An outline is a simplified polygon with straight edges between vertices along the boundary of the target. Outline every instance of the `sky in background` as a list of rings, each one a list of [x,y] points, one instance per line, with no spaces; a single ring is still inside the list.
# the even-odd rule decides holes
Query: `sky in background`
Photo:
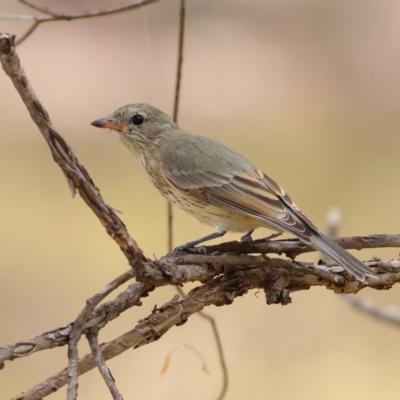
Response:
[[[324,231],[326,212],[333,206],[340,207],[343,218],[339,232],[342,236],[400,232],[400,2],[385,0],[240,0],[188,0],[184,63],[179,122],[182,129],[209,136],[237,150],[281,184],[310,219]],[[137,161],[112,135],[89,124],[128,103],[147,102],[171,114],[173,106],[178,30],[179,0],[161,0],[151,5],[121,14],[84,20],[44,24],[17,49],[33,88],[48,111],[56,128],[72,147],[109,204],[123,212],[122,219],[148,257],[159,257],[167,253],[166,202],[152,187]],[[64,325],[77,317],[88,298],[129,267],[123,255],[79,197],[72,200],[65,180],[7,75],[0,71],[0,345],[6,345]],[[324,289],[314,289],[293,294],[293,303],[288,306],[266,306],[263,293],[253,291],[227,307],[206,309],[215,317],[221,333],[230,376],[227,399],[393,399],[398,398],[400,345],[398,328],[374,320],[350,308],[340,296]],[[216,399],[221,385],[221,374],[210,326],[194,315],[183,327],[173,328],[158,342],[125,353],[108,363],[125,399]],[[0,373],[0,398],[9,399],[63,368],[67,362],[65,346],[8,363]],[[176,295],[173,288],[159,288],[144,300],[142,307],[129,310],[99,333],[103,343],[128,331],[156,305],[160,306]],[[179,245],[213,231],[176,209],[174,245]],[[81,12],[129,2],[40,0],[40,4],[58,12]],[[111,398],[96,370],[80,378],[80,398],[101,400]],[[400,306],[398,287],[384,293],[368,289],[359,294],[382,304]],[[38,14],[14,0],[1,0],[0,14]],[[30,23],[0,19],[0,31],[23,35]],[[386,259],[399,253],[398,249],[376,249],[354,253],[363,261],[376,255]],[[204,374],[198,356],[183,344],[195,347],[204,357],[211,374]],[[165,358],[176,347],[169,370],[159,377]],[[64,389],[50,397],[57,400],[66,397]],[[271,232],[259,229],[253,237],[265,237]],[[317,261],[317,253],[298,258]],[[89,350],[82,339],[81,356]],[[238,235],[229,234],[227,240],[238,239]]]

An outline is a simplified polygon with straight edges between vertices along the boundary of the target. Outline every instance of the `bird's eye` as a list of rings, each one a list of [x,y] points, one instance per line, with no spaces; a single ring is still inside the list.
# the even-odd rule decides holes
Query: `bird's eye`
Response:
[[[134,124],[135,125],[141,125],[145,122],[145,118],[143,116],[139,114],[136,114],[131,117],[130,122]]]

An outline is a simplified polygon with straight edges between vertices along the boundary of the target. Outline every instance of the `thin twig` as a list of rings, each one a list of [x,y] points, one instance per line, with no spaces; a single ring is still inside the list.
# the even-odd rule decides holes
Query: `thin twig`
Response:
[[[376,318],[393,324],[400,325],[400,310],[398,307],[390,306],[378,306],[370,299],[357,296],[345,295],[342,297],[351,305],[357,309]],[[334,237],[338,235],[341,218],[341,213],[340,209],[336,207],[332,207],[328,212],[326,220],[327,226],[327,235],[330,237]]]
[[[173,119],[177,124],[178,120],[179,105],[182,73],[185,25],[185,0],[181,0],[180,5],[179,41],[178,50],[178,58],[176,78],[176,83],[174,103]],[[223,376],[223,386],[220,394],[216,400],[222,400],[224,397],[227,389],[228,381],[228,374],[221,342],[217,326],[213,317],[202,311],[197,314],[209,321],[211,325],[216,342]],[[171,252],[173,247],[173,211],[172,204],[168,201],[168,252]],[[182,297],[185,295],[184,291],[178,286],[175,287]]]
[[[217,347],[218,354],[223,377],[223,383],[220,394],[218,395],[217,400],[221,400],[225,397],[227,390],[229,382],[228,369],[225,360],[224,352],[222,346],[221,337],[220,339],[219,331],[215,319],[207,313],[201,311],[196,314],[208,320],[211,325],[212,330],[214,335]]]
[[[254,253],[268,254],[272,253],[279,254],[284,254],[290,258],[295,259],[298,255],[316,251],[314,248],[303,243],[298,239],[271,240],[269,238],[258,239],[251,242],[241,242],[235,241],[225,242],[217,245],[201,246],[201,253],[206,255],[210,254],[225,253],[245,254]],[[400,247],[400,234],[374,234],[365,236],[355,236],[335,238],[335,242],[345,249],[354,249],[358,250],[370,248],[378,248],[391,247],[396,248]],[[200,250],[195,248],[191,252],[197,252]]]
[[[41,7],[30,2],[26,0],[19,0],[21,3],[37,11],[39,11],[56,18],[60,18],[60,14],[53,12],[46,7]]]
[[[400,308],[393,306],[379,306],[374,303],[371,299],[365,299],[358,296],[346,295],[344,297],[348,303],[357,309],[362,311],[376,318],[396,325],[400,325]]]
[[[105,201],[85,168],[78,161],[69,145],[55,129],[46,110],[37,97],[23,69],[15,48],[15,36],[8,34],[0,34],[0,60],[4,70],[11,80],[21,97],[30,114],[46,141],[52,153],[54,160],[61,168],[64,173],[73,195],[77,191],[85,202],[96,215],[109,234],[117,243],[132,267],[138,272],[144,271],[143,254],[135,241],[129,234],[124,224]]]
[[[94,329],[101,330],[109,322],[118,317],[120,314],[134,306],[141,306],[141,298],[147,296],[149,291],[153,289],[151,286],[141,283],[134,283],[121,293],[114,299],[99,306],[92,314],[83,326],[83,332],[88,333]],[[73,322],[66,325],[41,334],[35,337],[5,346],[0,347],[0,364],[4,365],[4,361],[9,361],[28,356],[40,351],[62,346],[67,345],[73,326]],[[133,278],[132,271],[130,271],[125,274],[129,274]]]
[[[97,366],[114,400],[124,400],[118,389],[115,383],[115,381],[108,367],[105,363],[98,341],[98,335],[95,333],[91,333],[86,335],[94,358]]]
[[[69,337],[68,348],[69,381],[67,392],[67,400],[73,400],[77,398],[78,380],[78,362],[79,358],[78,351],[78,345],[83,329],[84,324],[89,318],[98,304],[110,293],[131,278],[131,274],[125,273],[112,281],[112,282],[103,288],[95,295],[86,302],[87,304],[74,323],[71,333]]]
[[[178,57],[176,75],[176,82],[174,100],[173,119],[177,124],[178,120],[180,93],[182,74],[183,59],[183,55],[185,26],[185,0],[181,0],[180,3],[179,35],[178,48]],[[167,204],[167,220],[168,248],[168,252],[172,251],[173,247],[173,210],[172,205],[169,201]]]
[[[17,46],[26,40],[40,24],[48,22],[61,21],[68,21],[109,15],[130,10],[159,1],[160,0],[138,0],[124,6],[119,6],[98,10],[89,11],[81,13],[73,13],[69,14],[59,13],[50,10],[46,7],[39,6],[26,0],[20,0],[20,2],[31,8],[46,14],[46,16],[15,15],[0,15],[0,19],[8,19],[25,20],[29,19],[35,21],[28,31],[24,33],[20,39],[16,41]]]
[[[227,391],[229,381],[228,374],[228,369],[225,361],[225,357],[219,332],[215,319],[207,313],[203,311],[198,311],[197,315],[209,321],[211,326],[216,343],[217,347],[218,354],[223,377],[223,383],[221,391],[216,400],[221,400],[224,398]],[[174,286],[183,299],[186,295],[183,290],[180,286]]]
[[[184,43],[185,25],[185,0],[180,0],[180,8],[179,31],[178,54],[177,70],[176,73],[176,81],[174,101],[173,119],[177,124],[178,120],[179,106],[180,96],[180,92],[182,76],[183,56]]]
[[[41,23],[41,21],[35,21],[27,31],[16,41],[16,45],[18,45],[22,43],[25,40],[38,28]]]
[[[167,229],[168,241],[167,245],[168,249],[168,252],[171,252],[173,248],[173,210],[172,203],[168,201],[167,202]]]

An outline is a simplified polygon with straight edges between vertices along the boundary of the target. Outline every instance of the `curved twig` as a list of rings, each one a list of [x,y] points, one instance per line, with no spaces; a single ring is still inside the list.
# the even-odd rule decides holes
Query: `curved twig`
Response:
[[[344,297],[347,302],[357,309],[363,311],[363,312],[383,321],[391,323],[396,325],[400,325],[400,308],[393,306],[379,306],[370,299],[366,299],[354,296],[346,295]]]
[[[61,21],[59,20],[69,21],[102,16],[114,14],[130,10],[159,1],[160,0],[138,0],[124,6],[109,7],[109,8],[78,13],[65,14],[52,11],[48,8],[39,6],[26,0],[18,0],[23,4],[37,11],[47,14],[46,16],[16,15],[0,15],[0,19],[8,19],[25,20],[29,19],[34,21],[33,25],[24,33],[20,39],[16,41],[16,45],[20,44],[29,37],[40,24],[48,22]]]
[[[105,363],[98,341],[98,333],[88,333],[87,337],[91,350],[93,356],[95,360],[97,366],[114,400],[123,400],[123,398],[119,392],[114,379],[109,369]]]

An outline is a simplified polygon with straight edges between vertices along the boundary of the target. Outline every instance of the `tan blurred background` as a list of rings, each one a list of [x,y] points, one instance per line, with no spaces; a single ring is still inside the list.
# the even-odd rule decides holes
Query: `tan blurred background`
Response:
[[[188,0],[182,92],[179,121],[182,128],[212,137],[239,151],[284,186],[302,210],[323,230],[327,210],[332,206],[340,207],[344,216],[340,235],[357,235],[400,232],[400,133],[400,2],[382,0],[357,1]],[[126,103],[148,102],[171,114],[175,76],[177,46],[178,0],[163,0],[148,7],[114,16],[42,25],[18,50],[22,63],[39,98],[47,108],[54,123],[94,179],[106,200],[114,207],[124,211],[123,220],[148,257],[161,256],[166,252],[166,205],[147,180],[138,162],[110,135],[88,125]],[[66,324],[77,316],[87,298],[128,268],[125,258],[81,199],[71,199],[67,184],[8,77],[0,72],[0,221],[0,345],[12,343]],[[218,321],[229,370],[230,383],[227,399],[397,399],[400,388],[400,330],[352,310],[337,294],[321,289],[293,294],[293,304],[286,307],[266,306],[263,293],[251,292],[228,307],[207,309]],[[158,342],[124,354],[108,363],[125,399],[215,399],[221,387],[221,374],[211,328],[195,315],[183,327],[174,328]],[[0,399],[6,399],[25,390],[66,366],[66,347],[43,352],[7,364],[0,374]],[[144,301],[143,307],[131,309],[101,332],[100,341],[105,342],[131,329],[150,309],[173,298],[174,288],[160,288]],[[182,212],[175,211],[175,246],[212,232]],[[103,399],[111,398],[96,370],[80,378],[80,399]],[[114,5],[117,1],[42,1],[38,3],[60,12],[75,12]],[[171,350],[183,344],[194,346],[205,358],[211,375],[202,372],[200,359],[184,346],[174,354],[168,373],[159,377],[165,359]],[[400,306],[398,287],[388,292],[363,291],[361,296],[373,298],[378,303]],[[12,0],[1,0],[0,14],[32,14],[31,10]],[[27,22],[0,20],[0,31],[21,34],[29,27]],[[396,249],[357,252],[357,256],[364,260],[376,255],[386,258],[399,254]],[[64,399],[64,388],[50,398]],[[260,230],[254,237],[268,236],[268,230]],[[316,254],[301,258],[316,261]],[[86,344],[81,345],[82,356],[87,350]]]

